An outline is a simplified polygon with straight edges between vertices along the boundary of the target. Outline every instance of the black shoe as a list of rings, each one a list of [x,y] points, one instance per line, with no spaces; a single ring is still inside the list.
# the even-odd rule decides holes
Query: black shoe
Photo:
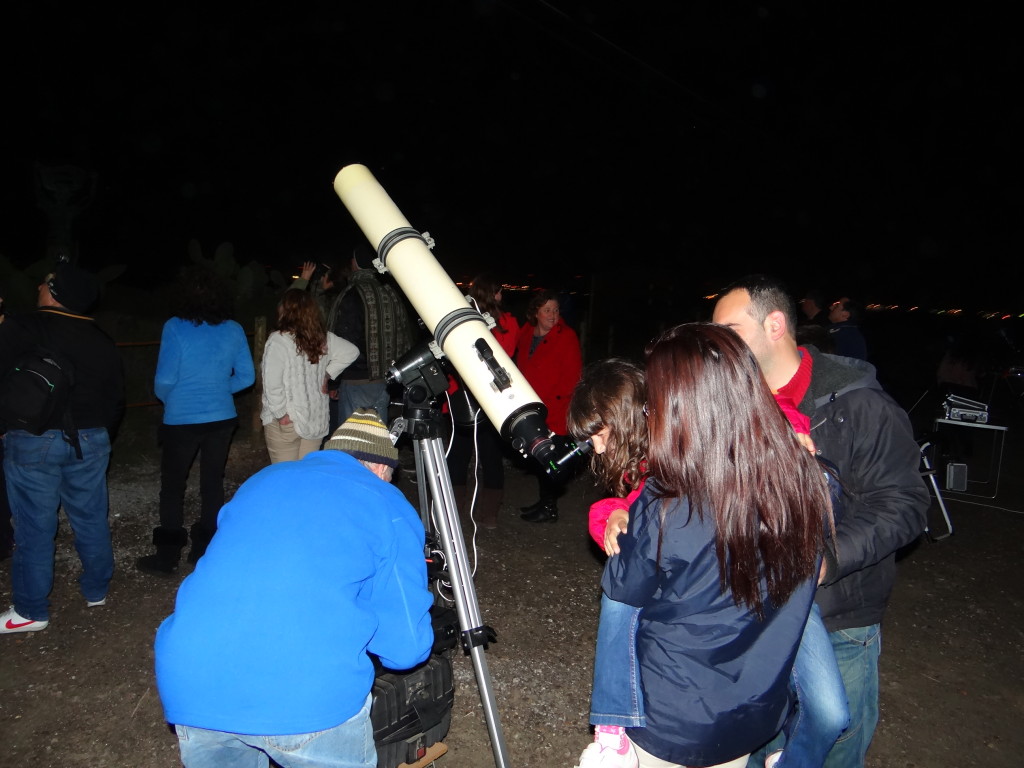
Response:
[[[524,521],[537,523],[546,522],[558,522],[558,513],[556,504],[552,501],[545,501],[539,508],[532,512],[521,515],[521,517]]]
[[[528,514],[534,513],[544,506],[545,501],[543,498],[538,500],[538,501],[531,505],[520,507],[520,509],[524,516]]]

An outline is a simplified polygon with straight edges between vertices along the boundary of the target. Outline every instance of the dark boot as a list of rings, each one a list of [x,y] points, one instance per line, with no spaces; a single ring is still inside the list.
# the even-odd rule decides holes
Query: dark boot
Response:
[[[521,515],[521,516],[525,517],[525,515],[537,512],[537,511],[543,507],[545,503],[545,499],[543,497],[531,505],[520,507],[521,512],[525,514]]]
[[[552,498],[542,499],[541,505],[536,511],[523,514],[521,517],[525,521],[538,523],[545,522],[558,522],[558,513],[556,500]]]
[[[490,489],[484,488],[480,490],[477,505],[477,519],[481,527],[485,529],[493,529],[497,528],[498,522],[498,513],[502,502],[503,494],[503,490],[499,489]]]
[[[215,530],[211,531],[200,523],[197,523],[191,526],[190,531],[191,546],[187,558],[187,562],[194,565],[205,553],[208,546],[213,537]]]
[[[144,572],[160,575],[173,575],[177,570],[182,551],[188,539],[188,533],[184,528],[172,529],[156,527],[153,534],[153,543],[156,547],[156,553],[138,558],[135,567]]]

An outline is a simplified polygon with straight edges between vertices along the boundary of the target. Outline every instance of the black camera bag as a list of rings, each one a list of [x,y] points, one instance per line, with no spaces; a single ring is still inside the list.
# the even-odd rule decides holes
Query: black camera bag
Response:
[[[379,666],[372,690],[371,719],[377,753],[377,768],[396,768],[403,763],[414,764],[425,755],[427,749],[444,738],[450,727],[454,697],[454,684],[451,662],[447,655],[432,654],[424,663],[409,671],[393,671]]]

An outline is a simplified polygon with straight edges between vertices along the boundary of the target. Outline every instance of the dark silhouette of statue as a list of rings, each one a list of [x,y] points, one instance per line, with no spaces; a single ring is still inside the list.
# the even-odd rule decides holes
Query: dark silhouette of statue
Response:
[[[37,204],[47,217],[46,252],[47,262],[54,263],[64,261],[77,262],[78,251],[74,233],[75,219],[93,202],[97,179],[96,174],[75,166],[45,166],[36,162],[35,169],[35,188]]]

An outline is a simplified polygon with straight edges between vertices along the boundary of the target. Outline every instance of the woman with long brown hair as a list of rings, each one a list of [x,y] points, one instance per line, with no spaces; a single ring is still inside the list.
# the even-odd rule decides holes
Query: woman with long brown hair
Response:
[[[813,598],[825,524],[830,505],[827,481],[814,458],[803,448],[766,385],[752,353],[732,330],[711,323],[681,325],[662,334],[648,347],[646,373],[648,392],[649,480],[632,509],[628,532],[619,537],[620,553],[609,560],[602,584],[610,599],[643,608],[636,639],[647,727],[626,729],[642,766],[744,766],[750,753],[778,733],[790,708],[789,676]]]
[[[351,343],[326,330],[323,318],[313,297],[302,289],[288,289],[278,307],[278,329],[267,338],[262,363],[263,388],[261,418],[271,463],[296,460],[319,448],[329,429],[327,381],[337,376],[358,357],[358,349]]]

